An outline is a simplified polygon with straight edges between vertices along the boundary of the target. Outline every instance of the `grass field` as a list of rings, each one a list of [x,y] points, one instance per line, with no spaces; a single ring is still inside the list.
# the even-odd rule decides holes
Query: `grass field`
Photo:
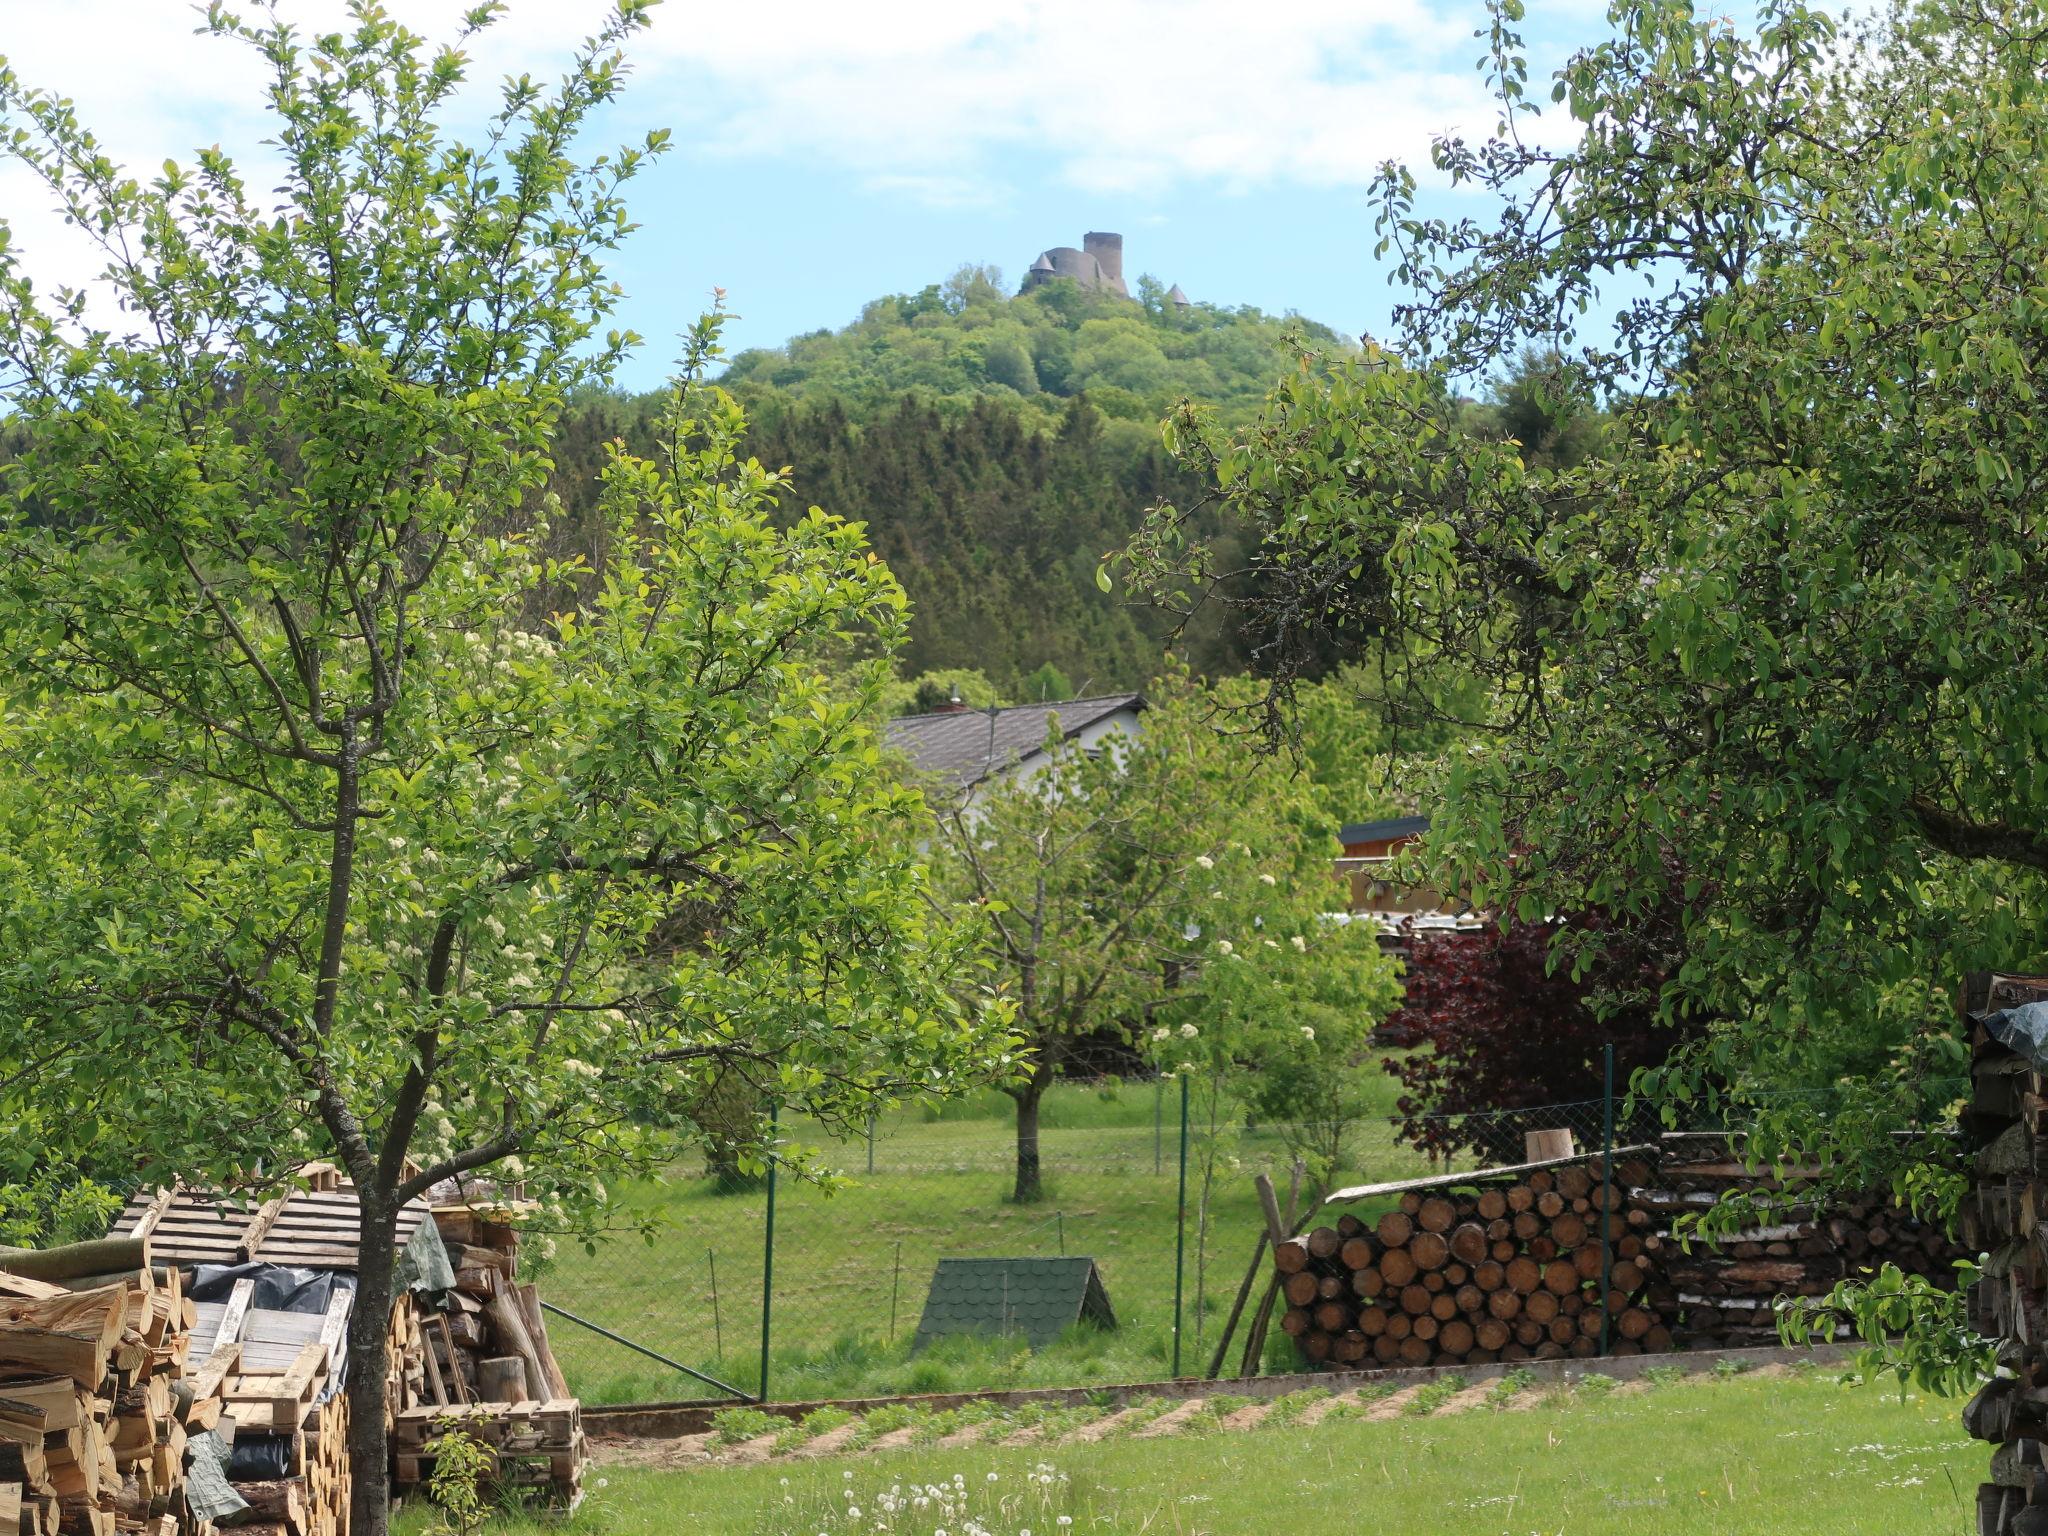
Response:
[[[790,1137],[821,1146],[854,1183],[834,1194],[786,1179],[778,1193],[771,1390],[782,1399],[1013,1385],[1071,1385],[1146,1379],[1164,1374],[1171,1352],[1179,1100],[1169,1084],[1058,1085],[1043,1107],[1047,1197],[1027,1207],[1009,1201],[1013,1146],[1010,1100],[991,1091],[930,1111],[906,1110],[877,1125],[872,1151],[865,1139],[834,1145],[797,1126]],[[590,1253],[566,1245],[541,1276],[543,1295],[560,1306],[750,1391],[758,1380],[765,1194],[758,1189],[724,1193],[697,1170],[681,1168],[672,1179],[628,1191],[630,1205],[658,1222],[655,1243],[620,1237]],[[908,1350],[935,1261],[942,1256],[1025,1256],[1086,1253],[1099,1261],[1120,1326],[1113,1336],[1084,1335],[1032,1357],[1012,1345],[964,1343],[911,1358]],[[1204,1312],[1196,1312],[1198,1171],[1190,1168],[1185,1363],[1208,1346],[1240,1279],[1260,1220],[1249,1178],[1260,1167],[1281,1175],[1287,1156],[1276,1133],[1234,1125],[1221,1140],[1211,1216]],[[572,1385],[588,1402],[618,1402],[703,1396],[699,1383],[560,1320],[550,1334]],[[1356,1134],[1356,1177],[1385,1180],[1426,1170],[1421,1156],[1393,1142],[1390,1119],[1374,1118]]]
[[[1780,1377],[1693,1378],[1632,1391],[1558,1390],[1526,1412],[1472,1411],[1434,1419],[1411,1411],[1378,1423],[1332,1416],[1311,1427],[1280,1422],[1238,1432],[1210,1425],[1166,1439],[1012,1447],[915,1448],[835,1458],[680,1471],[601,1467],[576,1529],[600,1536],[679,1532],[757,1536],[933,1535],[970,1529],[964,1513],[995,1536],[1059,1536],[1068,1531],[1206,1536],[1361,1529],[1639,1536],[1967,1536],[1985,1449],[1962,1437],[1956,1402],[1900,1393],[1895,1386],[1846,1385],[1835,1371],[1811,1370]],[[909,1502],[912,1489],[952,1485],[953,1512]],[[515,1519],[492,1529],[502,1536],[545,1528]],[[412,1512],[400,1532],[415,1536],[427,1522]]]

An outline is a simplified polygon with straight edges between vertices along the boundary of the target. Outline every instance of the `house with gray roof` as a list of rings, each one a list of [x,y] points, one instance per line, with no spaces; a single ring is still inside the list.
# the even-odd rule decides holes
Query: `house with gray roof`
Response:
[[[1135,740],[1146,703],[1141,693],[1127,692],[1059,702],[976,709],[957,701],[936,712],[893,719],[884,726],[885,744],[907,757],[918,775],[971,801],[978,786],[996,779],[1028,781],[1049,764],[1048,746],[1056,727],[1059,745],[1099,752],[1113,735],[1120,732]]]

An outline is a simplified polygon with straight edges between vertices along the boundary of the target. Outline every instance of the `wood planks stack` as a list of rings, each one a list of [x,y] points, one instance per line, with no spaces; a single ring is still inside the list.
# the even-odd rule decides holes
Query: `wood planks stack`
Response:
[[[496,1452],[500,1487],[566,1510],[580,1502],[586,1449],[579,1407],[553,1354],[536,1287],[517,1280],[518,1231],[469,1206],[437,1207],[434,1216],[456,1278],[443,1310],[419,1315],[424,1389],[397,1417],[393,1436],[397,1463],[394,1487],[401,1494],[426,1479],[434,1461],[427,1449],[437,1423],[449,1417]]]
[[[233,1515],[234,1528],[251,1536],[344,1536],[348,1529],[351,1482],[346,1442],[347,1412],[336,1376],[353,1297],[351,1290],[337,1288],[324,1312],[285,1312],[252,1307],[253,1281],[239,1280],[227,1301],[203,1305],[198,1336],[209,1368],[228,1360],[224,1389],[227,1412],[223,1429],[234,1452],[228,1470],[229,1487],[250,1507]]]
[[[1612,1354],[1669,1349],[1671,1337],[1660,1314],[1642,1298],[1652,1279],[1640,1224],[1632,1226],[1623,1199],[1624,1179],[1647,1169],[1617,1163],[1615,1183],[1603,1189],[1597,1161],[1483,1174],[1400,1193],[1398,1207],[1369,1224],[1353,1212],[1275,1247],[1275,1266],[1287,1308],[1281,1323],[1310,1362],[1415,1366],[1591,1356],[1598,1353],[1604,1316]],[[1603,1212],[1611,1247],[1607,1293],[1600,1296]]]
[[[186,1439],[214,1426],[222,1418],[224,1378],[233,1361],[187,1369],[195,1307],[183,1294],[177,1269],[151,1270],[145,1243],[88,1245],[9,1257],[9,1261],[56,1279],[0,1271],[0,1535],[112,1536],[117,1532],[146,1532],[153,1536],[206,1536],[213,1527],[192,1517],[184,1501]],[[82,1276],[80,1266],[103,1269],[116,1257],[134,1259],[134,1274]]]
[[[2048,1320],[2048,1135],[2048,1079],[2032,1055],[2001,1042],[1982,1021],[2003,1010],[2048,1000],[2048,977],[1977,973],[1966,979],[1962,1000],[1971,1038],[1971,1091],[1962,1130],[1970,1160],[1970,1188],[1961,1210],[1962,1235],[1974,1250],[1989,1253],[1968,1297],[1968,1320],[1975,1332],[1998,1341],[1999,1375],[1981,1389],[1964,1410],[1963,1425],[1972,1436],[1994,1443],[1988,1480],[1977,1489],[1978,1536],[2038,1536],[2048,1530]]]
[[[394,1434],[397,1486],[418,1487],[432,1473],[434,1438],[451,1428],[469,1435],[490,1448],[493,1456],[492,1481],[500,1493],[530,1498],[571,1513],[580,1502],[586,1446],[577,1399],[564,1397],[543,1401],[417,1407],[401,1414]]]
[[[1686,1350],[1775,1345],[1779,1340],[1774,1313],[1778,1297],[1823,1295],[1838,1282],[1888,1262],[1911,1274],[1953,1279],[1955,1262],[1967,1254],[1940,1229],[1876,1197],[1838,1201],[1823,1207],[1799,1199],[1801,1186],[1818,1175],[1815,1169],[1781,1167],[1765,1171],[1743,1162],[1739,1135],[1670,1133],[1662,1138],[1652,1180],[1629,1188],[1628,1208],[1651,1218],[1645,1246],[1662,1277],[1649,1294],[1673,1323],[1678,1346]],[[1769,1220],[1721,1237],[1677,1236],[1673,1226],[1685,1216],[1707,1210],[1731,1194],[1765,1194],[1771,1201]]]

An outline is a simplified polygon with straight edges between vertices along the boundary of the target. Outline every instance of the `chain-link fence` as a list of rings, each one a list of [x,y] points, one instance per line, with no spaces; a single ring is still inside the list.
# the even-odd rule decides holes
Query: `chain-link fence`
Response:
[[[1336,1187],[1521,1160],[1531,1132],[1569,1132],[1581,1152],[1601,1146],[1609,1106],[1603,1098],[1457,1118],[1456,1153],[1430,1156],[1403,1139],[1390,1103],[1341,1125],[1263,1124],[1199,1083],[1112,1080],[1059,1084],[1045,1100],[1039,1137],[1042,1183],[1034,1199],[1017,1199],[1018,1141],[1009,1101],[997,1097],[942,1114],[894,1116],[867,1135],[831,1140],[800,1124],[781,1128],[784,1144],[816,1147],[838,1178],[825,1185],[784,1175],[769,1185],[687,1165],[631,1197],[653,1233],[560,1250],[546,1267],[541,1290],[553,1307],[615,1335],[608,1338],[563,1316],[550,1331],[573,1387],[591,1402],[628,1402],[707,1396],[761,1394],[785,1399],[944,1391],[997,1386],[1070,1386],[1154,1378],[1206,1368],[1264,1225],[1251,1175],[1264,1170],[1299,1203]],[[1056,1341],[1033,1350],[1018,1336],[954,1335],[911,1349],[940,1259],[1041,1257],[1092,1258],[1117,1322],[1107,1331],[1078,1320]]]

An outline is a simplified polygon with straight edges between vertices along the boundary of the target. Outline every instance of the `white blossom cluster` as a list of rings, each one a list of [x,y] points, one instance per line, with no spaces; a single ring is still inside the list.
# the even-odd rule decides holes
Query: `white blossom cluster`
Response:
[[[838,1506],[803,1512],[820,1536],[996,1536],[1058,1536],[1074,1527],[1074,1517],[1059,1506],[1068,1503],[1069,1476],[1050,1463],[1038,1463],[1019,1479],[1008,1480],[993,1470],[976,1480],[956,1471],[949,1479],[927,1483],[897,1481],[863,1496],[846,1470]],[[797,1497],[785,1493],[784,1506],[795,1506]]]

